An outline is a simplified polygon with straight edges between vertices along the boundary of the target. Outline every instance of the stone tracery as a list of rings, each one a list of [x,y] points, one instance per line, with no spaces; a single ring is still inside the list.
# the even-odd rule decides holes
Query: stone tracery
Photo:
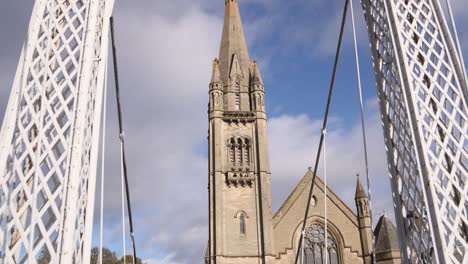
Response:
[[[325,229],[323,225],[319,224],[311,224],[306,230],[304,242],[304,264],[323,264],[321,263],[337,264],[341,263],[339,260],[339,254],[336,240],[331,233],[327,232],[327,243],[325,243]]]

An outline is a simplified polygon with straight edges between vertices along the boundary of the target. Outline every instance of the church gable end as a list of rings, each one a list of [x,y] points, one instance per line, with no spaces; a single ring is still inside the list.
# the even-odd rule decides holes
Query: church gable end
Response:
[[[275,215],[273,220],[275,237],[275,243],[278,255],[277,258],[281,259],[280,263],[293,263],[297,249],[297,244],[299,239],[311,182],[313,173],[310,169]],[[327,195],[328,229],[336,241],[338,259],[347,259],[347,263],[362,263],[362,254],[357,217],[352,210],[348,207],[328,188]],[[321,179],[317,177],[308,220],[308,229],[314,226],[319,225],[324,226],[325,215],[324,214],[324,185]]]

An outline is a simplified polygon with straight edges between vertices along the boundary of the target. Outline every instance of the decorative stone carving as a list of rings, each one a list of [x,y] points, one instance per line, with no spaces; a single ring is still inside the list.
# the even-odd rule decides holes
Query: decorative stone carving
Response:
[[[255,179],[255,175],[253,172],[247,171],[231,171],[226,174],[226,182],[228,185],[241,186],[247,186],[251,187],[253,182]]]

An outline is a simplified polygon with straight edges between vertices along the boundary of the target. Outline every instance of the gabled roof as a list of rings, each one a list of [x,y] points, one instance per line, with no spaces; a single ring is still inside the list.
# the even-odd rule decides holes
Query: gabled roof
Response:
[[[307,196],[309,192],[313,174],[313,173],[310,167],[308,171],[292,192],[280,208],[273,217],[273,221],[274,227],[279,223],[284,216],[294,204],[299,197],[305,192]],[[327,196],[328,200],[335,204],[343,213],[347,217],[358,227],[357,217],[355,213],[329,188],[327,186]],[[324,192],[324,183],[320,177],[316,177],[314,193],[318,191]]]
[[[396,228],[390,220],[384,215],[380,217],[380,218],[376,226],[374,233],[376,244],[375,249],[376,253],[396,250],[399,251],[400,249],[398,241],[397,233]]]

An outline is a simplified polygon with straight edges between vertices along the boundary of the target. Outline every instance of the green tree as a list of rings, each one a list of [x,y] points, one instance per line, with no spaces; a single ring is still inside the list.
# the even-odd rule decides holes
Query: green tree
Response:
[[[117,256],[115,252],[113,252],[107,248],[104,247],[102,252],[103,256],[103,263],[101,264],[120,264],[119,258]],[[91,258],[90,263],[93,264],[99,264],[99,249],[98,247],[94,247],[91,251]]]
[[[123,257],[119,259],[116,253],[104,247],[103,250],[103,263],[101,264],[120,264],[124,263],[124,259]],[[51,257],[48,251],[47,251],[45,247],[41,252],[39,258],[37,259],[37,263],[40,264],[49,264],[51,260]],[[91,256],[90,263],[93,264],[99,264],[99,249],[98,247],[94,247],[91,251]],[[133,256],[129,255],[128,254],[125,258],[127,264],[133,264]],[[144,264],[142,260],[141,259],[137,257],[137,259],[136,264]]]
[[[126,255],[125,258],[125,262],[128,264],[133,264],[133,256],[131,255]],[[137,264],[144,264],[142,260],[138,257],[137,256],[136,263]],[[120,261],[120,263],[124,263],[123,258],[123,256]]]

